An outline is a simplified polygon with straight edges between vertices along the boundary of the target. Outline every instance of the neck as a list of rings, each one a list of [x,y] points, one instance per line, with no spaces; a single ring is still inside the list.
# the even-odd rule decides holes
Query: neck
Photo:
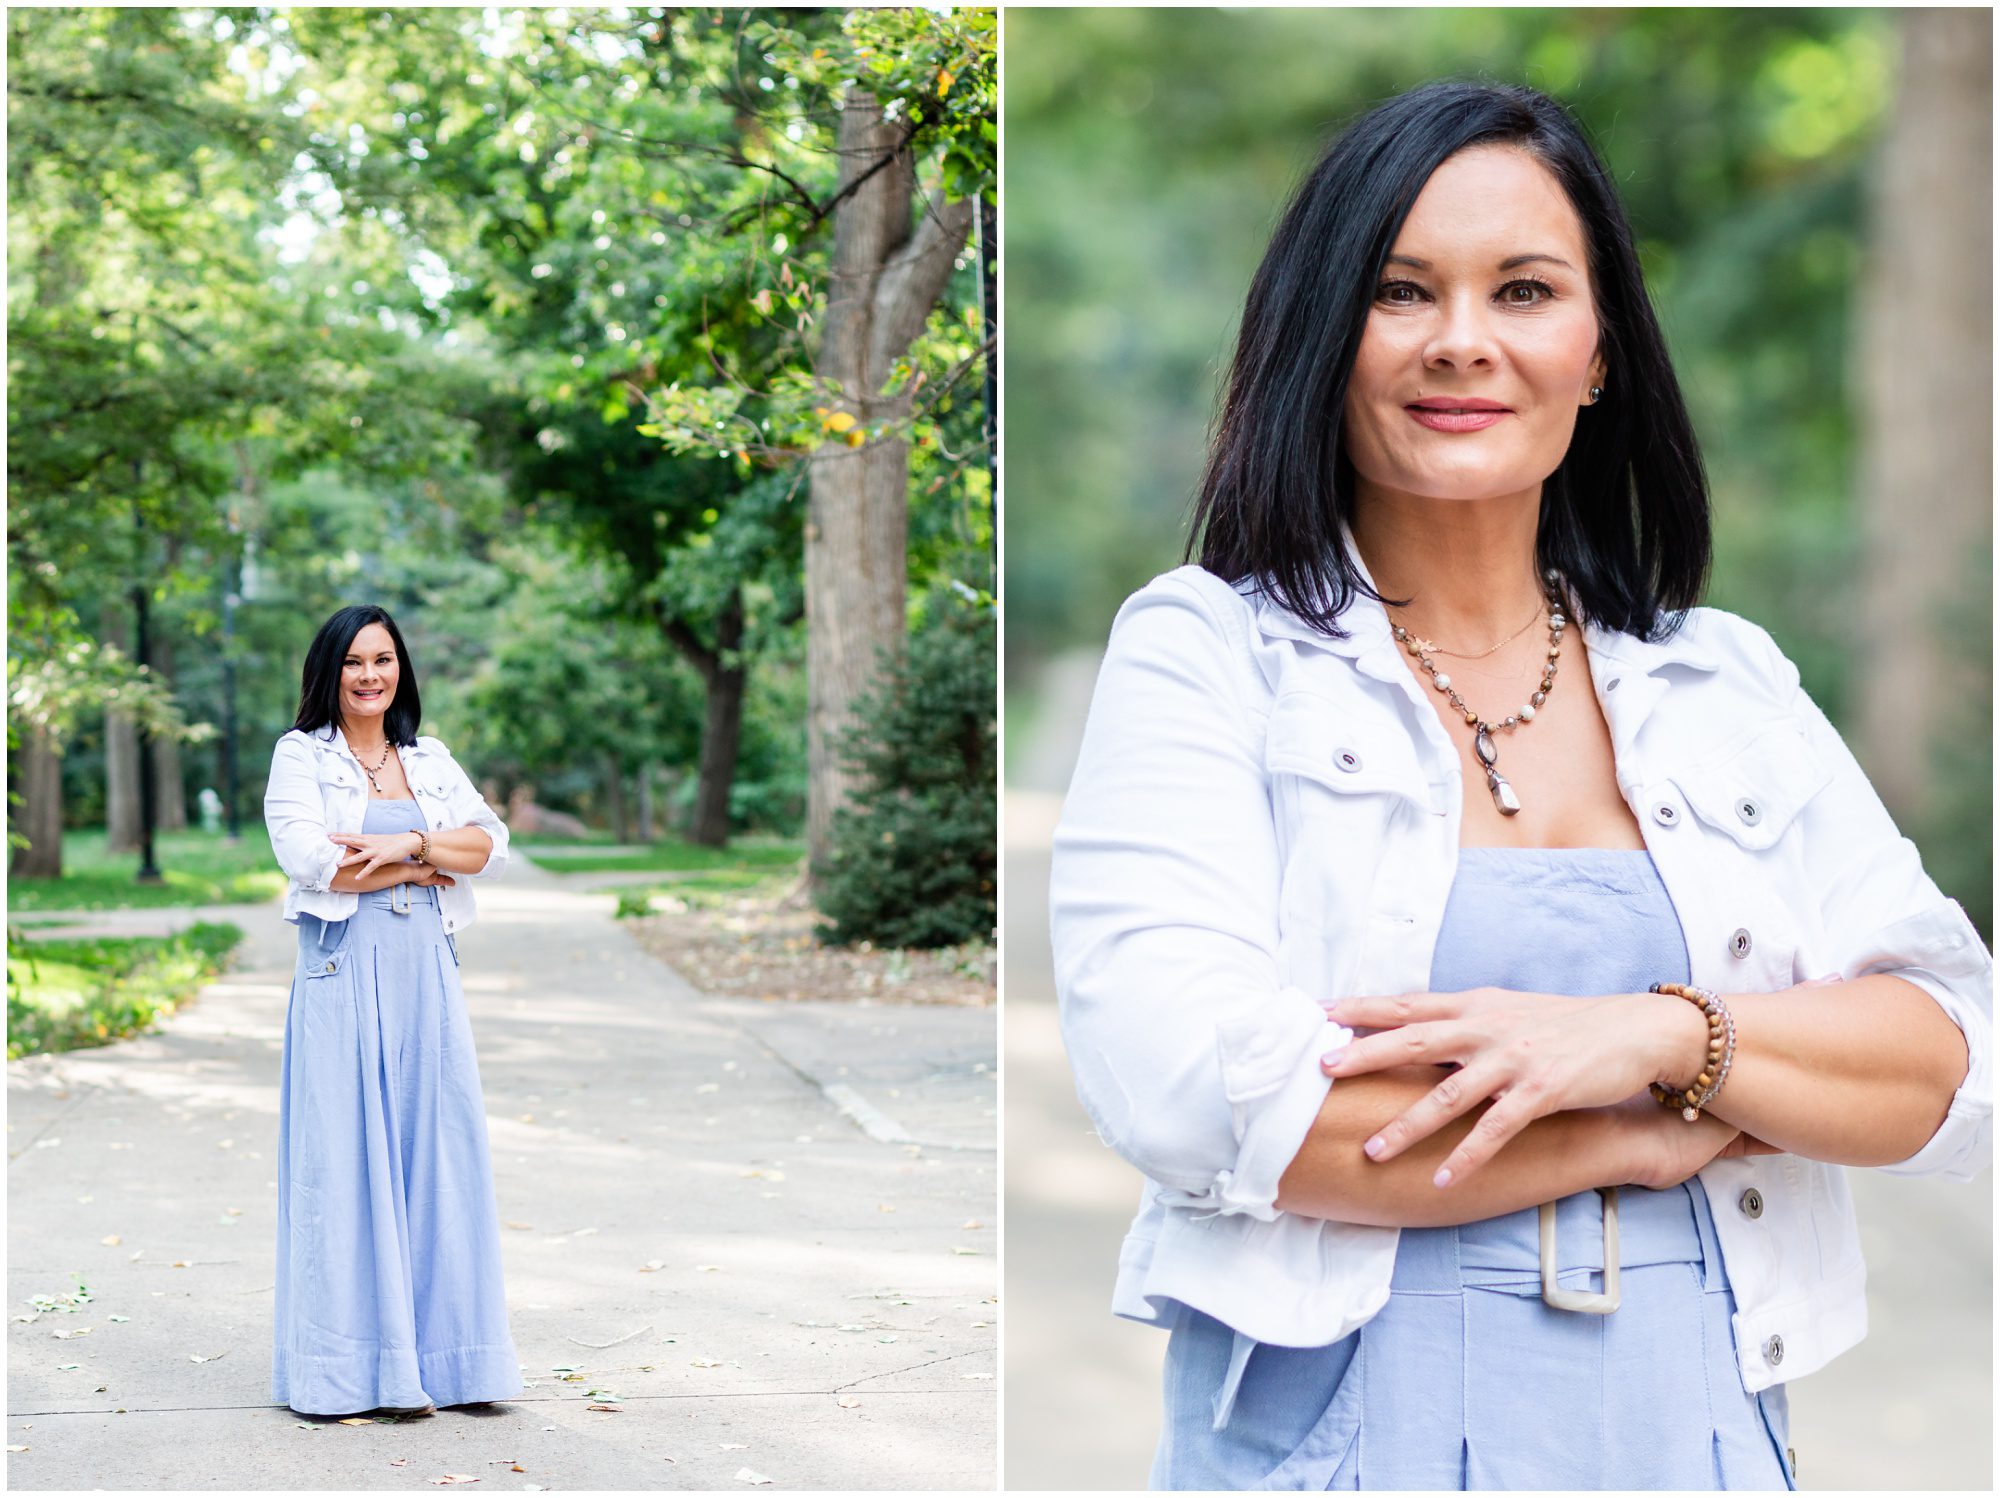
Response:
[[[1408,601],[1405,607],[1390,606],[1390,620],[1453,650],[1480,650],[1518,630],[1544,597],[1535,548],[1539,511],[1539,488],[1519,494],[1475,500],[1436,500],[1362,485],[1349,527],[1377,591],[1387,599]]]
[[[387,742],[385,727],[379,723],[368,729],[359,729],[343,719],[338,726],[349,747],[357,751],[378,751],[385,747]]]

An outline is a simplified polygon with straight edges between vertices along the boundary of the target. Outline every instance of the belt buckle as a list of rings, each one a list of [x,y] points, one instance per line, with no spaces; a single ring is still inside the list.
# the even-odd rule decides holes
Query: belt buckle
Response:
[[[413,908],[408,883],[398,883],[390,887],[392,911],[400,915],[409,915]]]
[[[1540,1262],[1544,1302],[1559,1310],[1609,1315],[1619,1306],[1619,1264],[1617,1186],[1595,1188],[1602,1200],[1604,1291],[1600,1293],[1565,1289],[1559,1285],[1556,1246],[1556,1202],[1544,1202],[1539,1208]]]

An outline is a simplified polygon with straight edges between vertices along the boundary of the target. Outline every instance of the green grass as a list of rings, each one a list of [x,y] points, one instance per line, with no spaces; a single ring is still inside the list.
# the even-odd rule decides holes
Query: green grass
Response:
[[[244,933],[234,925],[201,923],[171,937],[90,938],[30,940],[16,928],[8,934],[8,1058],[97,1046],[144,1030],[171,1013],[222,970]]]
[[[9,914],[42,910],[98,910],[262,902],[281,894],[287,886],[261,826],[247,826],[240,842],[230,846],[217,834],[194,831],[157,835],[154,860],[164,879],[157,885],[137,884],[138,854],[107,854],[105,833],[99,829],[70,831],[64,835],[64,874],[59,880],[12,878],[8,885]]]
[[[637,852],[603,853],[573,845],[517,845],[519,851],[552,873],[657,872],[663,873],[753,869],[791,869],[805,856],[803,841],[762,839],[739,841],[720,849],[666,839],[649,848]]]
[[[743,868],[718,870],[651,884],[610,886],[592,892],[615,894],[620,902],[616,914],[621,917],[647,914],[651,898],[657,895],[671,895],[694,907],[711,908],[746,894],[774,894],[788,887],[796,876],[792,867],[779,868]]]

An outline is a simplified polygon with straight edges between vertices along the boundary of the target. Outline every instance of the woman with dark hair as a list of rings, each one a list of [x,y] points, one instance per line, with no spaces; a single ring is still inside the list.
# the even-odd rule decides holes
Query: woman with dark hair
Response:
[[[508,1329],[484,1107],[460,979],[456,934],[476,916],[466,879],[496,877],[507,862],[508,831],[440,741],[418,735],[420,700],[414,668],[392,617],[378,606],[343,607],[320,628],[307,652],[296,724],[277,743],[264,801],[267,826],[289,884],[284,915],[299,926],[298,956],[287,1015],[280,1102],[273,1398],[304,1414],[429,1413],[435,1406],[491,1403],[522,1390],[518,1358]]]
[[[1299,188],[1254,279],[1197,509],[1197,559],[1128,599],[1114,626],[1053,853],[1053,940],[1065,1035],[1080,1094],[1102,1137],[1149,1177],[1120,1265],[1115,1310],[1171,1330],[1155,1487],[1791,1487],[1784,1380],[1819,1368],[1864,1334],[1863,1265],[1842,1163],[1969,1180],[1989,1159],[1991,959],[1960,907],[1939,892],[1783,653],[1756,624],[1698,604],[1710,553],[1700,456],[1611,179],[1566,111],[1529,89],[1441,82],[1395,98],[1353,123]]]

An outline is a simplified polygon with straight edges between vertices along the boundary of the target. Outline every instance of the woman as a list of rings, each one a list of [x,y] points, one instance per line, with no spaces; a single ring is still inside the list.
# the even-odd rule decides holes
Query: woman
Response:
[[[508,831],[440,741],[415,734],[422,716],[416,676],[394,620],[378,606],[343,607],[321,627],[306,654],[297,722],[277,743],[265,796],[265,818],[279,862],[290,879],[284,917],[299,924],[299,954],[288,1007],[280,1098],[279,1199],[273,1398],[304,1414],[428,1414],[438,1405],[488,1404],[524,1387],[507,1322],[484,1108],[460,978],[456,934],[475,918],[467,877],[497,877],[507,862]]]
[[[1703,470],[1611,179],[1563,109],[1531,91],[1451,82],[1401,95],[1353,124],[1296,193],[1254,281],[1197,510],[1199,560],[1141,589],[1116,620],[1055,847],[1052,917],[1065,1036],[1081,1097],[1103,1137],[1150,1178],[1120,1265],[1114,1309],[1171,1330],[1155,1487],[1791,1487],[1783,1381],[1819,1367],[1864,1334],[1863,1266],[1840,1163],[1970,1179],[1990,1155],[1990,958],[1960,908],[1939,893],[1783,654],[1755,624],[1697,604],[1710,554]]]

